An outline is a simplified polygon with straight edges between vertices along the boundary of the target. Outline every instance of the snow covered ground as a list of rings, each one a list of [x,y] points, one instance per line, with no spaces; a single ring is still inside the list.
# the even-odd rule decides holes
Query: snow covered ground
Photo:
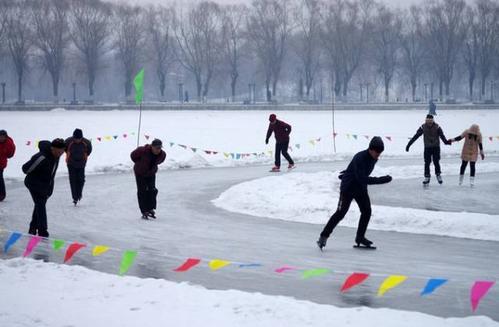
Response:
[[[143,111],[140,144],[147,143],[146,136],[162,138],[168,157],[162,168],[217,166],[233,166],[260,162],[271,163],[273,159],[269,152],[273,150],[273,138],[269,146],[264,144],[269,112],[257,111],[245,112],[231,111]],[[128,171],[131,166],[129,154],[135,147],[138,116],[138,111],[67,111],[63,109],[56,109],[50,112],[0,112],[0,128],[8,130],[18,146],[18,152],[4,173],[6,178],[23,177],[20,167],[36,150],[35,145],[37,140],[71,136],[74,128],[82,128],[86,137],[93,139],[94,152],[88,163],[88,172]],[[424,121],[426,112],[417,110],[391,111],[340,111],[336,113],[336,129],[339,134],[336,138],[337,154],[333,155],[331,112],[317,111],[277,111],[278,117],[294,126],[291,136],[292,156],[301,161],[348,158],[351,154],[365,148],[368,142],[366,136],[382,135],[386,143],[385,156],[410,156],[421,157],[422,148],[421,139],[412,147],[410,153],[404,152],[407,141]],[[497,126],[499,111],[489,110],[469,111],[442,111],[436,118],[448,138],[455,137],[473,123],[479,124],[485,137],[492,136],[494,140],[484,139],[484,147],[487,155],[499,153],[499,130]],[[456,155],[460,153],[462,144],[442,147],[444,155]],[[217,151],[217,155],[207,154],[202,150]],[[237,154],[251,154],[243,158]],[[253,156],[260,153],[266,156]],[[186,145],[186,149],[177,144]]]
[[[0,325],[9,327],[48,326],[53,327],[72,326],[76,327],[143,326],[285,326],[365,326],[408,327],[433,326],[474,327],[499,326],[497,322],[482,316],[445,319],[421,313],[385,309],[355,308],[339,308],[329,305],[322,305],[281,296],[269,296],[258,293],[248,293],[235,290],[220,291],[207,289],[185,283],[175,283],[159,279],[141,279],[133,277],[123,277],[92,271],[82,267],[62,265],[26,259],[0,260]]]

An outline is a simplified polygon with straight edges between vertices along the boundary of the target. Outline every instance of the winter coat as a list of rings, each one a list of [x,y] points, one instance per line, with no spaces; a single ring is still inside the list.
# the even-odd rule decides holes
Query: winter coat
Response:
[[[152,146],[149,144],[138,148],[131,153],[131,160],[135,163],[134,167],[134,171],[137,176],[144,177],[152,177],[157,173],[159,164],[163,163],[166,157],[166,153],[162,150],[159,155],[154,155],[152,152]]]
[[[4,170],[7,166],[7,161],[8,159],[13,157],[15,153],[16,148],[12,138],[8,137],[7,137],[6,141],[2,143],[0,143],[0,170]]]
[[[463,146],[461,157],[463,161],[472,162],[476,162],[482,146],[482,136],[478,126],[474,125],[469,129],[465,130],[460,136],[455,139],[456,140],[465,139]]]
[[[367,186],[369,185],[386,183],[391,181],[391,178],[385,177],[370,177],[370,175],[374,169],[377,160],[370,155],[368,150],[364,150],[355,155],[345,171],[341,172],[339,178],[341,179],[340,192],[358,193],[363,192],[367,192]]]
[[[66,146],[66,161],[67,165],[73,168],[85,168],[88,156],[92,153],[92,144],[87,138],[83,138],[81,143],[76,143],[74,138],[71,137],[65,140]]]
[[[440,138],[445,144],[449,144],[449,143],[444,134],[442,128],[438,124],[434,123],[430,125],[426,123],[419,128],[413,138],[409,141],[408,146],[409,147],[422,135],[424,135],[424,148],[435,148],[440,147]]]
[[[268,129],[266,137],[266,141],[267,143],[273,132],[277,143],[284,143],[289,142],[289,136],[291,132],[292,127],[288,124],[282,121],[278,120],[275,120],[277,121],[273,124],[270,123]]]
[[[54,186],[54,180],[59,162],[59,158],[55,158],[52,154],[51,149],[51,141],[40,141],[39,146],[40,151],[36,154],[27,162],[22,166],[22,170],[26,174],[25,183],[26,187],[31,191],[42,196],[50,197],[52,195]]]

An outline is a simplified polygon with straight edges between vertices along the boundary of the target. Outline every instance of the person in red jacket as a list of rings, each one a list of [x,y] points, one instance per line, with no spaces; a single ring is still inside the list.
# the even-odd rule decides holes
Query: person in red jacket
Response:
[[[155,185],[156,174],[158,170],[158,165],[164,162],[166,154],[162,149],[162,141],[156,138],[149,146],[149,144],[139,147],[131,153],[131,159],[134,163],[134,171],[136,179],[138,202],[142,215],[142,219],[156,218],[155,211],[157,202],[156,200],[158,191]]]
[[[5,130],[0,130],[0,202],[4,200],[6,196],[6,192],[4,180],[3,176],[3,172],[7,166],[7,161],[14,156],[16,148],[12,138],[10,138]]]
[[[275,165],[271,171],[274,172],[279,172],[281,163],[281,153],[285,158],[288,162],[288,169],[292,169],[295,167],[293,159],[289,156],[288,150],[290,138],[289,137],[292,129],[290,125],[282,121],[278,120],[275,114],[271,114],[269,117],[269,125],[266,137],[266,144],[268,144],[270,136],[274,133],[276,141],[275,154]]]

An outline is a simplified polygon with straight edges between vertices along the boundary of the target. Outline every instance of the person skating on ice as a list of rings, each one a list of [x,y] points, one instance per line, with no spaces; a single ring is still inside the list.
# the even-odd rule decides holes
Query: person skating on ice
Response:
[[[469,161],[470,165],[470,186],[474,187],[474,183],[476,168],[476,164],[478,157],[479,153],[483,161],[485,158],[482,142],[482,135],[479,127],[477,124],[473,124],[470,128],[464,131],[461,135],[449,140],[449,142],[457,142],[463,139],[465,140],[463,146],[461,157],[462,163],[460,168],[459,185],[462,185],[464,178],[465,171]]]
[[[90,141],[83,137],[83,133],[81,129],[75,129],[72,137],[66,139],[66,161],[68,169],[73,204],[76,206],[78,202],[82,199],[83,188],[85,183],[85,169],[88,158],[92,152],[92,145]]]
[[[406,152],[409,152],[410,147],[420,136],[424,136],[424,178],[423,184],[428,185],[431,179],[430,168],[431,161],[433,161],[435,169],[435,173],[438,183],[442,185],[443,181],[441,176],[440,157],[440,139],[447,145],[451,144],[446,138],[441,127],[438,124],[434,122],[434,117],[428,113],[424,124],[418,128],[415,135],[410,140],[406,147]]]
[[[276,140],[275,151],[275,165],[271,171],[274,172],[279,172],[281,163],[281,153],[285,158],[288,162],[288,169],[292,169],[295,167],[294,162],[288,152],[289,143],[290,139],[289,135],[291,134],[292,126],[283,121],[278,120],[275,114],[271,114],[269,117],[269,125],[266,137],[265,143],[268,144],[270,138],[273,132]]]
[[[348,166],[346,170],[341,172],[339,177],[341,180],[339,201],[336,211],[331,217],[321,233],[319,238],[317,244],[321,250],[326,246],[327,240],[340,221],[344,218],[348,211],[352,201],[355,200],[360,208],[361,214],[356,235],[355,242],[357,246],[372,247],[373,242],[369,241],[365,236],[370,219],[372,210],[368,190],[368,185],[391,183],[392,177],[388,175],[380,177],[370,177],[371,174],[381,154],[384,150],[384,144],[381,138],[377,136],[370,141],[368,149],[360,152],[355,155]]]
[[[8,159],[12,158],[14,156],[16,148],[14,142],[10,136],[9,138],[7,131],[3,130],[0,130],[0,203],[4,200],[6,196],[6,191],[3,173],[7,166]]]

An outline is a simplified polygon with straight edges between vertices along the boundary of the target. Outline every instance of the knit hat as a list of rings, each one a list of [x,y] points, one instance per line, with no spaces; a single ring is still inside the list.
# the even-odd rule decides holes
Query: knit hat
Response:
[[[51,143],[51,147],[61,149],[65,149],[66,147],[64,140],[60,138],[55,138]]]
[[[378,153],[382,153],[384,150],[384,144],[382,138],[378,136],[376,136],[372,138],[369,144],[369,150],[373,150],[377,152]]]
[[[429,113],[426,117],[426,119],[434,119],[434,116],[430,114]]]
[[[277,118],[275,114],[271,114],[269,117],[269,121],[271,122],[275,122]]]
[[[154,139],[151,144],[152,146],[157,147],[162,147],[162,141],[158,139]]]
[[[82,130],[77,128],[77,129],[74,130],[73,135],[74,138],[79,139],[83,138],[83,134]]]
[[[8,136],[7,132],[4,130],[0,130],[0,136]]]

